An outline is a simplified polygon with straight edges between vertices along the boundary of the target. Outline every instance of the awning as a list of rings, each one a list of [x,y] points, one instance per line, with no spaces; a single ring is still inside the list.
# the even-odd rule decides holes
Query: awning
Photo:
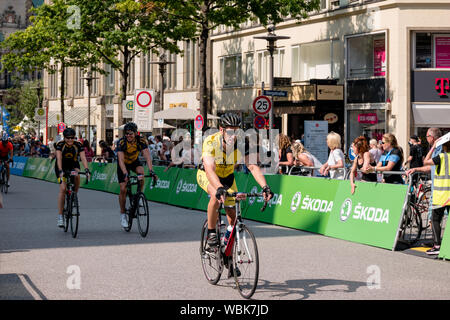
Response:
[[[450,127],[450,104],[413,104],[414,127]]]
[[[201,113],[197,111],[196,110],[182,107],[173,107],[175,108],[171,108],[154,113],[153,117],[155,120],[159,119],[172,120],[194,120],[197,115]],[[219,117],[209,114],[208,113],[207,117],[212,120],[216,119],[220,119]]]
[[[79,124],[85,120],[88,116],[88,107],[74,107],[69,109],[69,108],[65,109],[64,116],[64,121],[67,126],[71,126]],[[48,127],[56,127],[62,120],[60,111],[48,111]],[[96,106],[90,106],[91,117],[96,110]]]

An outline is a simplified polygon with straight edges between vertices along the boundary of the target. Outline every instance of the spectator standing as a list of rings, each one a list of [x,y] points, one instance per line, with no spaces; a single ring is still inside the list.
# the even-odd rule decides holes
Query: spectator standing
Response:
[[[434,181],[432,201],[432,222],[433,240],[434,244],[433,247],[426,252],[429,255],[434,255],[439,254],[441,242],[441,231],[442,233],[441,223],[446,209],[450,211],[450,175],[449,177],[450,169],[450,141],[449,141],[442,145],[442,152],[434,157],[432,155],[436,149],[437,140],[436,140],[427,155],[424,162],[425,165],[434,165],[435,167]]]
[[[86,158],[87,162],[92,162],[92,160],[94,156],[95,155],[93,150],[90,145],[88,140],[84,140],[82,143],[82,144],[84,148]]]
[[[323,164],[319,171],[323,176],[328,176],[329,173],[330,178],[335,179],[344,179],[345,173],[343,169],[344,167],[344,162],[345,156],[343,152],[340,148],[341,148],[341,138],[339,134],[334,132],[330,132],[327,136],[327,144],[331,151],[330,152],[327,162]]]
[[[50,159],[54,159],[55,157],[55,153],[56,149],[55,151],[54,141],[53,137],[50,137],[49,140],[48,145],[50,152],[50,156],[49,154]]]
[[[279,168],[280,168],[279,172],[280,174],[284,173],[288,173],[290,166],[291,168],[294,164],[294,156],[291,147],[291,143],[289,137],[285,135],[280,133],[279,136]]]
[[[108,145],[104,140],[101,140],[99,143],[100,149],[101,147],[101,152],[102,162],[105,162],[112,163],[115,158],[115,154],[113,150]]]
[[[376,171],[401,171],[402,167],[403,159],[403,155],[398,145],[397,139],[394,135],[390,133],[383,134],[382,144],[384,152],[375,168]],[[384,182],[386,183],[403,184],[404,182],[400,174],[384,174]]]
[[[383,153],[383,151],[382,150],[378,148],[378,144],[376,139],[371,139],[369,143],[370,143],[370,149],[369,151],[371,154],[376,163],[378,163]]]
[[[350,175],[351,193],[354,194],[356,186],[354,180],[357,174],[357,170],[360,170],[362,173],[361,177],[361,181],[373,182],[377,182],[377,175],[374,173],[370,173],[371,166],[376,166],[377,163],[374,158],[372,154],[370,153],[366,138],[361,136],[354,140],[352,146],[353,150],[356,155],[352,166]]]
[[[424,166],[423,165],[423,159],[422,148],[420,144],[419,143],[419,139],[416,135],[412,135],[409,142],[410,148],[410,152],[409,157],[408,157],[406,162],[405,163],[405,167],[408,163],[410,166],[410,168],[415,168]]]

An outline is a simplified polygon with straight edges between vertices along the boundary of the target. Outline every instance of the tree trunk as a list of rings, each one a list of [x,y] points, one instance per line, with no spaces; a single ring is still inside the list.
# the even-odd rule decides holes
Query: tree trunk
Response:
[[[122,82],[121,90],[121,94],[118,112],[119,126],[124,123],[123,122],[122,104],[125,99],[126,101],[128,83],[130,62],[128,61],[129,57],[129,52],[125,47],[124,54],[124,61],[123,70],[121,70]]]
[[[201,34],[200,38],[199,51],[200,68],[199,69],[199,89],[200,107],[200,111],[202,116],[204,120],[204,127],[207,127],[208,102],[208,97],[207,74],[207,46],[209,35],[209,31],[206,25],[203,25]]]

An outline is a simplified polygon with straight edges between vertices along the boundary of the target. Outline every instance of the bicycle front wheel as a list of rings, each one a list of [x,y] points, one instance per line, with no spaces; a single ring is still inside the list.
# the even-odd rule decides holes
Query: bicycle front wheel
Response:
[[[8,190],[9,186],[8,188],[9,181],[8,179],[6,170],[4,170],[3,173],[3,179],[4,183],[3,188],[4,193],[7,194],[8,192]]]
[[[208,221],[205,221],[204,226],[203,224],[201,235],[200,252],[202,267],[206,279],[209,283],[214,285],[217,284],[220,279],[223,269],[220,247],[214,248],[210,248],[207,243]]]
[[[77,236],[79,220],[79,207],[77,195],[76,193],[72,193],[71,195],[70,208],[70,224],[72,236],[74,238]]]
[[[142,237],[146,237],[149,227],[149,213],[148,204],[144,194],[140,192],[137,196],[136,201],[136,217],[137,217],[139,233],[140,233]]]
[[[238,231],[235,236],[235,241],[233,247],[232,261],[234,278],[238,289],[242,297],[249,299],[254,293],[257,286],[259,274],[259,258],[256,240],[253,234],[245,225],[240,225]]]
[[[123,229],[127,232],[129,232],[131,230],[132,226],[134,213],[133,202],[132,198],[129,194],[126,199],[126,213],[128,222],[128,226]]]
[[[420,238],[422,230],[422,220],[420,215],[417,210],[416,205],[412,203],[410,203],[405,214],[404,219],[402,224],[403,234],[402,238],[406,241],[413,243],[417,241]]]

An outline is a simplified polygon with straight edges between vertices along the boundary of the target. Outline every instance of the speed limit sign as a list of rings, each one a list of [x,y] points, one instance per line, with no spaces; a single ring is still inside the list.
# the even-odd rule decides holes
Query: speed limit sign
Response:
[[[262,115],[268,114],[271,108],[271,100],[266,96],[261,95],[261,96],[256,97],[253,102],[253,109],[257,114]]]

